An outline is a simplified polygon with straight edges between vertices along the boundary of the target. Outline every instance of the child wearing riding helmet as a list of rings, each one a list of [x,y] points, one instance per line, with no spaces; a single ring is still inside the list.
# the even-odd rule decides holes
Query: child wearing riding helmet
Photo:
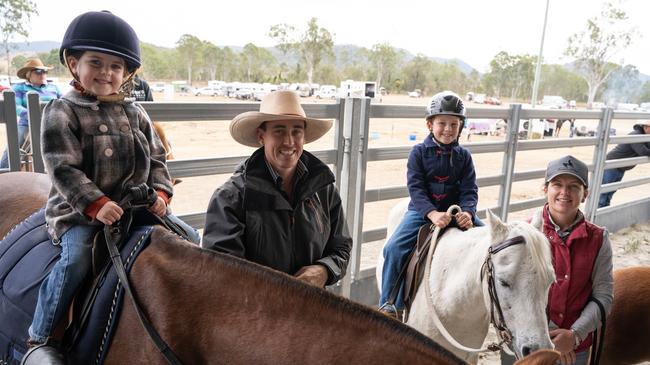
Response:
[[[380,299],[380,310],[388,315],[397,316],[404,308],[402,288],[394,303],[388,303],[390,294],[395,285],[402,285],[401,280],[397,283],[402,268],[415,245],[419,228],[425,224],[433,224],[441,228],[452,226],[464,229],[484,225],[476,215],[478,192],[475,169],[470,152],[459,145],[458,141],[465,121],[465,107],[459,96],[450,91],[443,91],[433,96],[430,103],[426,108],[426,125],[429,133],[422,143],[416,144],[410,152],[407,165],[407,182],[410,198],[408,209],[399,225],[384,247],[384,264],[382,274],[382,285]],[[458,205],[462,210],[454,216],[448,214],[447,209],[452,205]]]
[[[50,101],[43,111],[41,140],[43,157],[52,185],[46,208],[48,231],[54,243],[61,245],[61,256],[41,286],[33,320],[29,329],[30,345],[46,343],[68,307],[76,291],[91,267],[92,237],[105,225],[113,224],[121,218],[123,211],[118,205],[126,188],[145,183],[156,190],[158,198],[148,210],[160,217],[167,215],[167,205],[173,194],[171,179],[165,163],[165,152],[145,110],[125,97],[130,91],[132,78],[141,63],[138,37],[129,24],[109,12],[86,12],[73,20],[66,31],[60,50],[60,60],[70,70],[74,89],[60,99]],[[198,244],[198,233],[175,217],[174,222],[181,225]]]

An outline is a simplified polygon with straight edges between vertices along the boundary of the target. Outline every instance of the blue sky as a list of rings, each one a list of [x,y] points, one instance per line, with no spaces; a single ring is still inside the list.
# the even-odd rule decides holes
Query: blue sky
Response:
[[[546,0],[461,0],[451,1],[429,0],[352,0],[330,0],[326,1],[292,0],[203,1],[185,0],[172,2],[140,0],[102,0],[35,0],[40,14],[30,24],[30,41],[52,40],[60,41],[69,22],[77,15],[89,10],[109,10],[128,21],[135,29],[142,41],[172,48],[182,34],[189,33],[218,45],[243,45],[251,41],[259,46],[271,46],[275,43],[266,35],[273,24],[284,23],[304,27],[310,17],[317,17],[319,24],[335,34],[335,44],[353,44],[366,47],[385,42],[413,53],[446,58],[460,58],[483,73],[491,60],[501,50],[515,55],[525,53],[536,55],[539,51]],[[550,0],[548,20],[544,49],[544,56],[548,63],[565,63],[571,60],[562,56],[569,36],[586,28],[587,19],[599,13],[601,2],[590,0]],[[650,2],[642,0],[628,0],[620,6],[628,12],[630,19],[623,25],[627,28],[636,26],[641,36],[615,60],[635,65],[643,73],[650,74],[650,58],[647,54],[650,25],[647,18],[650,13]]]

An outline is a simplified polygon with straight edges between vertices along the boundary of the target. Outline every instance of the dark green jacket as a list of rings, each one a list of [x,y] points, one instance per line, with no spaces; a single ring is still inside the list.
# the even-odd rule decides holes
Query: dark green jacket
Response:
[[[238,167],[232,177],[214,192],[208,207],[202,247],[234,255],[292,275],[305,265],[321,264],[329,270],[327,285],[333,284],[345,275],[352,243],[342,209],[340,196],[334,184],[334,176],[327,166],[310,153],[304,151],[300,159],[307,168],[307,174],[296,184],[293,206],[285,197],[279,188],[274,184],[264,158],[264,149],[260,148]]]

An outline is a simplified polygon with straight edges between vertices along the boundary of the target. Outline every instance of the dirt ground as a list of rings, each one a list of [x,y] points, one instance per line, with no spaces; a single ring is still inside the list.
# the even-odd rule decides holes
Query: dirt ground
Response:
[[[164,123],[165,131],[172,141],[175,158],[182,159],[249,155],[254,149],[239,145],[233,141],[228,132],[228,121],[182,122]],[[428,133],[423,119],[373,119],[370,123],[370,147],[405,146],[421,141]],[[650,222],[642,225],[632,226],[613,233],[611,237],[613,246],[615,267],[650,265]],[[205,211],[212,191],[228,178],[229,174],[213,176],[186,178],[176,187],[172,207],[176,214],[182,214]],[[569,153],[587,162],[593,159],[594,147],[573,147],[534,151],[521,151],[517,153],[516,172],[544,168],[549,161]],[[370,162],[367,167],[366,189],[391,186],[404,186],[406,181],[406,164],[404,160],[394,161]],[[388,212],[397,200],[366,203],[363,226],[364,230],[385,226]],[[503,153],[473,154],[477,176],[490,176],[501,173]],[[542,179],[534,181],[518,182],[513,185],[511,198],[513,202],[542,196]],[[616,204],[649,196],[650,192],[647,185],[620,190],[615,195],[612,203]],[[383,242],[365,243],[362,249],[362,269],[374,266]],[[428,98],[409,98],[404,95],[388,95],[372,103],[422,105],[423,113]],[[499,186],[479,188],[479,209],[495,206],[498,198]],[[306,150],[313,151],[333,148],[333,131],[322,139],[306,146]],[[218,97],[196,97],[188,95],[177,95],[174,100],[184,102],[201,101],[230,102],[229,99]],[[650,175],[650,165],[641,165],[626,173],[625,179],[644,177]],[[617,131],[617,135],[623,135],[630,132],[635,121],[615,120],[612,125]],[[471,142],[502,140],[504,136],[472,135]],[[498,364],[498,355],[492,354],[481,360],[479,364]],[[4,126],[0,124],[0,151],[7,147]],[[529,211],[511,213],[509,219],[522,219],[530,215]],[[322,103],[333,102],[308,98],[303,103]],[[562,138],[568,138],[568,128],[564,127],[560,134]],[[154,94],[155,99],[163,101],[163,94]],[[409,136],[415,134],[416,141],[409,140]],[[468,143],[465,135],[460,143]],[[595,126],[597,121],[585,121]]]

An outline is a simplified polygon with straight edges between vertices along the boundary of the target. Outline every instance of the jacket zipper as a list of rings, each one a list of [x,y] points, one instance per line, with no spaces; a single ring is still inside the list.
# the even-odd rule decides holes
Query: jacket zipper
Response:
[[[324,227],[321,218],[315,205],[312,199],[308,199],[309,204],[312,209],[313,209],[316,220],[319,230],[319,232],[322,234],[324,231]]]

